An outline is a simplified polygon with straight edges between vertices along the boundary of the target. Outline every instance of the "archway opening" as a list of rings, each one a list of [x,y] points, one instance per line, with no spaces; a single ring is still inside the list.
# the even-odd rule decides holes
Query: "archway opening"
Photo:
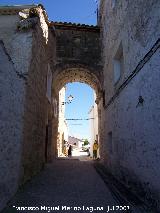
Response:
[[[59,92],[59,119],[58,126],[57,149],[57,156],[65,158],[78,158],[82,160],[90,160],[94,158],[98,158],[100,157],[99,153],[99,149],[97,149],[96,156],[94,156],[95,152],[93,152],[93,145],[96,140],[98,145],[99,141],[98,126],[98,111],[96,101],[96,94],[95,90],[91,88],[88,84],[77,82],[72,83],[67,83]]]
[[[95,140],[99,143],[99,118],[99,101],[101,98],[101,84],[99,79],[96,74],[92,71],[80,66],[75,67],[68,67],[65,69],[60,70],[56,70],[53,75],[53,90],[58,98],[58,124],[57,133],[56,156],[60,157],[64,157],[68,156],[68,149],[71,144],[72,147],[72,157],[81,156],[88,156],[88,160],[93,158],[93,144]],[[73,87],[74,89],[74,93],[69,89]],[[70,102],[70,97],[73,97],[73,101]],[[80,113],[85,110],[85,115]],[[100,157],[98,152],[97,158]],[[81,98],[77,97],[81,95]],[[86,108],[83,106],[87,105]],[[82,91],[82,94],[79,92]],[[66,114],[70,112],[70,114]],[[89,95],[86,94],[89,93]]]

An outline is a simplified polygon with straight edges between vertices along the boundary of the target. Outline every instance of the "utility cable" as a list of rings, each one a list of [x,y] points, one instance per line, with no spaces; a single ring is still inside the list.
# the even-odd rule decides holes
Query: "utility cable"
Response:
[[[95,118],[87,118],[85,119],[64,119],[67,120],[75,120],[73,121],[78,120],[91,120]]]

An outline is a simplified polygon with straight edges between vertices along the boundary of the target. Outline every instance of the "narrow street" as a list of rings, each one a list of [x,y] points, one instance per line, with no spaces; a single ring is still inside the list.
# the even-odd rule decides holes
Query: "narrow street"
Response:
[[[38,175],[28,182],[18,191],[16,195],[8,205],[6,209],[2,211],[3,213],[30,212],[93,212],[144,212],[142,211],[138,211],[138,209],[131,207],[126,207],[128,206],[127,202],[125,208],[130,210],[118,210],[119,207],[115,207],[121,205],[99,175],[94,168],[92,160],[88,161],[85,160],[85,157],[81,157],[80,159],[57,159],[51,164],[46,165],[44,170]],[[26,207],[25,210],[21,207]],[[34,209],[29,207],[35,207]]]

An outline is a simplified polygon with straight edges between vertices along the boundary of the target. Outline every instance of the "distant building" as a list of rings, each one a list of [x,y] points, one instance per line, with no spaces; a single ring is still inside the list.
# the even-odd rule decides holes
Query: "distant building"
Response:
[[[64,152],[65,143],[68,141],[68,128],[67,123],[65,119],[65,94],[66,88],[64,87],[60,90],[59,95],[59,117],[58,130],[57,147],[57,153],[58,157],[63,156]]]
[[[83,141],[80,139],[70,136],[68,138],[68,143],[78,148],[81,148],[84,142],[85,141]]]
[[[95,102],[94,105],[93,105],[88,113],[89,114],[90,122],[91,137],[90,142],[90,156],[93,157],[93,144],[96,139],[99,144],[98,129],[98,112],[97,105]],[[94,92],[94,100],[96,100],[96,95]],[[99,158],[99,148],[98,151],[98,155],[97,155]]]

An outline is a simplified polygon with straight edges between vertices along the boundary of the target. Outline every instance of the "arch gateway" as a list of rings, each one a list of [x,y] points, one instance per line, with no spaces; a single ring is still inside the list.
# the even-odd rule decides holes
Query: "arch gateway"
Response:
[[[53,26],[55,30],[56,34],[56,62],[53,66],[53,87],[59,89],[65,84],[69,82],[73,82],[77,81],[88,84],[95,90],[98,97],[100,98],[102,91],[102,85],[103,81],[102,74],[102,68],[100,46],[100,28],[96,26],[80,25],[73,24],[69,23],[52,23],[51,26]]]
[[[58,23],[49,21],[44,6],[38,5],[0,6],[0,12],[0,198],[0,210],[4,207],[20,186],[41,170],[46,162],[51,162],[56,156],[56,146],[58,126],[58,111],[59,99],[58,92],[66,83],[78,81],[89,85],[96,91],[99,122],[99,133],[101,161],[111,174],[140,197],[144,202],[148,202],[157,209],[160,205],[160,172],[159,165],[160,157],[159,153],[160,147],[159,139],[160,135],[159,123],[160,113],[159,107],[160,93],[159,57],[160,39],[160,18],[159,13],[160,1],[151,0],[133,1],[113,1],[101,0],[99,9],[98,26],[92,26],[69,23]]]

